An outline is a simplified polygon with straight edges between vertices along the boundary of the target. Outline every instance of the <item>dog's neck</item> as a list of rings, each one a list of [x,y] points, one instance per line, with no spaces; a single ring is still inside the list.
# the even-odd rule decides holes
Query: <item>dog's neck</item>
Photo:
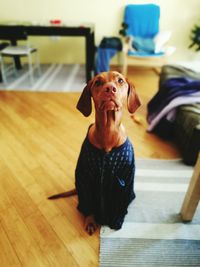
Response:
[[[96,111],[95,116],[95,121],[94,125],[90,128],[88,136],[91,143],[95,146],[106,151],[107,152],[111,151],[114,147],[117,147],[124,143],[127,137],[123,125],[121,124],[122,114],[122,110],[116,111],[110,110],[112,111]]]

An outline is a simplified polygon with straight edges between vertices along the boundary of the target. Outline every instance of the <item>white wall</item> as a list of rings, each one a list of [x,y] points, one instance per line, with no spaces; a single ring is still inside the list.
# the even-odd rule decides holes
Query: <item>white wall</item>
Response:
[[[8,20],[27,21],[31,21],[35,23],[42,23],[47,22],[51,19],[60,19],[65,22],[76,23],[91,22],[95,24],[95,40],[97,46],[104,35],[105,36],[117,36],[122,21],[123,13],[123,9],[126,4],[143,3],[156,3],[160,5],[161,9],[160,27],[164,30],[172,30],[173,34],[170,43],[177,47],[177,51],[174,55],[174,60],[184,60],[193,59],[197,54],[187,48],[190,43],[189,37],[191,29],[196,23],[200,23],[200,0],[157,0],[147,1],[111,0],[84,0],[86,1],[76,0],[71,1],[69,0],[18,0],[0,0],[0,20],[3,21]],[[84,57],[85,53],[84,46],[84,38],[62,38],[58,41],[54,41],[47,37],[31,37],[32,41],[40,47],[40,53],[41,61],[46,62],[80,63],[84,62]]]

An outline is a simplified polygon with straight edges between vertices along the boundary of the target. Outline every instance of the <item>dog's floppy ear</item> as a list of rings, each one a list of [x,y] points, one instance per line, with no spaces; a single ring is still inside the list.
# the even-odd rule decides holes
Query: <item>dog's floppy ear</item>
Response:
[[[91,114],[92,110],[92,105],[91,94],[90,90],[92,81],[89,81],[83,90],[83,91],[80,97],[76,107],[83,115],[87,117]]]
[[[129,85],[128,92],[127,104],[128,110],[130,113],[134,113],[141,104],[141,102],[135,90],[135,87],[127,81],[128,85]]]

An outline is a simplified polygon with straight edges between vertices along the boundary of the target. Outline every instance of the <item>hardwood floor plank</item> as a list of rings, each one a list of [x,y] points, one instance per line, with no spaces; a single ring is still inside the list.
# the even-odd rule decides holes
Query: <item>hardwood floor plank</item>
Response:
[[[0,255],[1,267],[18,267],[22,266],[22,265],[18,257],[9,240],[6,234],[6,233],[3,228],[2,224],[0,222],[0,249]]]
[[[23,221],[17,213],[14,207],[10,207],[10,208],[6,210],[7,211],[1,213],[1,218],[2,218],[1,222],[12,245],[17,254],[18,257],[23,266],[40,266],[42,267],[47,266],[51,266],[38,247]]]
[[[45,258],[48,258],[49,263],[50,261],[50,266],[58,266],[56,267],[65,266],[78,266],[77,264],[68,250],[57,234],[53,229],[49,223],[41,213],[42,212],[38,212],[33,214],[28,218],[26,220],[26,224],[34,237],[34,238],[38,245],[44,255]]]
[[[66,247],[72,255],[72,256],[76,261],[79,266],[96,266],[96,265],[98,261],[98,253],[92,249],[91,248],[86,241],[86,239],[90,237],[84,233],[84,236],[80,235],[80,233],[73,226],[69,221],[64,215],[60,215],[51,219],[51,224],[54,230],[65,245]],[[72,215],[71,214],[70,212],[68,216]],[[81,254],[80,251],[84,251]]]
[[[68,266],[77,266],[77,264],[74,260],[69,251],[56,234],[52,229],[49,223],[44,218],[44,217],[36,205],[33,199],[29,195],[29,188],[23,188],[18,181],[16,177],[9,176],[9,172],[8,170],[6,178],[1,184],[4,189],[8,188],[7,189],[7,193],[9,197],[10,201],[12,205],[8,209],[12,209],[13,213],[17,216],[17,223],[19,223],[19,227],[24,227],[20,230],[25,232],[26,238],[31,238],[35,240],[36,244],[33,243],[33,247],[37,247],[37,251],[33,253],[41,253],[40,257],[42,262],[45,261],[44,266],[62,266],[61,263],[63,264],[63,261],[67,262]],[[60,243],[59,248],[62,252],[66,251],[65,252],[60,260],[57,257],[58,251],[53,247],[51,251],[52,244],[49,241],[47,237],[47,233],[49,234],[50,238],[54,238],[56,240],[55,245]],[[4,214],[8,212],[5,209],[2,214],[2,221],[4,222],[4,226],[8,231],[9,224],[8,220],[5,220]],[[20,259],[24,260],[23,261],[23,266],[27,266],[25,264],[26,260],[22,254]],[[48,201],[43,194],[43,201],[49,202]],[[10,236],[11,240],[13,237],[11,231]],[[16,249],[19,249],[17,245],[16,244]],[[16,222],[14,222],[13,229],[15,224]],[[43,266],[43,263],[40,265]],[[39,262],[36,264],[40,264]],[[35,258],[34,263],[35,265]],[[27,227],[27,229],[24,228]]]
[[[9,198],[6,192],[5,188],[3,188],[2,183],[1,181],[6,179],[7,175],[7,171],[6,171],[7,169],[5,165],[1,164],[0,169],[0,214],[3,211],[7,210],[12,204],[12,203]],[[1,221],[1,217],[0,215],[0,219]]]

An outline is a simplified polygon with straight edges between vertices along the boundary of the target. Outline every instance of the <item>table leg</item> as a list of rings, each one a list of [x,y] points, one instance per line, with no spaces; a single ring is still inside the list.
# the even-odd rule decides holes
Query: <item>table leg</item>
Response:
[[[92,77],[92,73],[94,69],[94,59],[95,51],[94,36],[94,32],[86,36],[86,82],[88,82]]]
[[[17,69],[22,69],[20,58],[19,56],[14,56],[15,65]],[[11,40],[11,44],[14,46],[17,46],[17,41],[15,40]]]
[[[200,152],[194,169],[193,175],[190,182],[189,187],[185,196],[185,197],[181,210],[181,216],[183,221],[191,221],[195,213],[198,203],[200,199]]]

